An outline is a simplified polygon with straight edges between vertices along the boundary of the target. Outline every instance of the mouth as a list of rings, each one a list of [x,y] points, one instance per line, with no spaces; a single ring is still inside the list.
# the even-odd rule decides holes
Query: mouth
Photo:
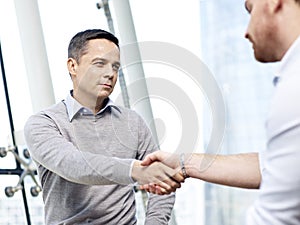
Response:
[[[254,48],[254,42],[250,37],[249,40],[252,45],[253,50]]]
[[[112,85],[108,84],[100,84],[105,87],[112,88]]]

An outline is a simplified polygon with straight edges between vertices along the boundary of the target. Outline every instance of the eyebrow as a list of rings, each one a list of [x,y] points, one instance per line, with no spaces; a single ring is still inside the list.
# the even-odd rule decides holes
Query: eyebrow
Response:
[[[108,60],[104,58],[97,57],[93,59],[92,62],[100,61],[104,61],[102,62],[106,63],[108,62]],[[121,65],[120,61],[116,61],[112,64],[117,65],[121,66],[119,65]]]

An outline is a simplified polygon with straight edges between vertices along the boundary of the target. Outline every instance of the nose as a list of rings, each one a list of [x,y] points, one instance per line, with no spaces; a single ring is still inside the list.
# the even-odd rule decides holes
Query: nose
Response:
[[[105,73],[105,77],[109,78],[109,79],[113,78],[113,77],[115,73],[111,64],[107,64],[106,66]]]
[[[245,32],[244,37],[249,40],[250,40],[250,36],[249,31],[250,27],[249,29],[250,25],[250,22],[249,22]]]

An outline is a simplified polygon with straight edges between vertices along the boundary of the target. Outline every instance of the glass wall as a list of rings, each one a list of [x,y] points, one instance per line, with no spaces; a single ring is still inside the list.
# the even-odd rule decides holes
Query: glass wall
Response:
[[[243,1],[229,0],[205,0],[200,2],[201,8],[201,26],[202,54],[203,60],[208,66],[217,79],[219,85],[222,89],[227,111],[226,118],[227,127],[222,147],[221,154],[231,154],[264,150],[266,141],[265,136],[264,123],[266,116],[271,93],[273,89],[272,83],[274,67],[268,65],[264,65],[255,61],[251,46],[244,37],[248,21],[250,17],[245,10]],[[205,225],[211,225],[215,224],[222,225],[235,225],[244,224],[246,210],[256,197],[256,191],[244,190],[236,188],[231,188],[205,183]],[[208,124],[205,130],[209,130]],[[208,109],[205,114],[208,116]],[[210,132],[203,132],[207,135]]]
[[[20,225],[29,223],[43,225],[43,212],[41,196],[37,197],[31,197],[30,188],[36,185],[31,178],[26,176],[24,180],[20,180],[20,176],[25,168],[17,161],[10,148],[14,146],[14,141],[12,135],[14,128],[13,119],[8,88],[8,82],[6,78],[5,60],[1,50],[1,68],[0,91],[0,116],[1,120],[0,137],[0,212],[0,224],[11,224]],[[27,163],[30,163],[30,159],[26,158],[23,154],[23,150],[27,146],[18,146],[19,155],[25,163],[24,166],[27,166]],[[21,181],[23,181],[25,188],[24,193],[22,190]],[[26,214],[31,216],[26,217]]]

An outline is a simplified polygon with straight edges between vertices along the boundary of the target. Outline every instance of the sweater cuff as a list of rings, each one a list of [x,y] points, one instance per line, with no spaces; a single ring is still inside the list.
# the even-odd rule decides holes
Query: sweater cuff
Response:
[[[119,184],[124,185],[133,184],[135,183],[132,178],[131,175],[132,167],[135,160],[133,159],[124,159],[114,158],[118,161],[120,160],[119,164],[123,166],[115,166],[113,173],[114,173],[112,177],[114,177]]]
[[[134,180],[132,177],[132,171],[134,163],[138,160],[132,160],[130,167],[129,173],[129,177],[131,181],[131,184],[137,185],[138,183],[135,181]]]

